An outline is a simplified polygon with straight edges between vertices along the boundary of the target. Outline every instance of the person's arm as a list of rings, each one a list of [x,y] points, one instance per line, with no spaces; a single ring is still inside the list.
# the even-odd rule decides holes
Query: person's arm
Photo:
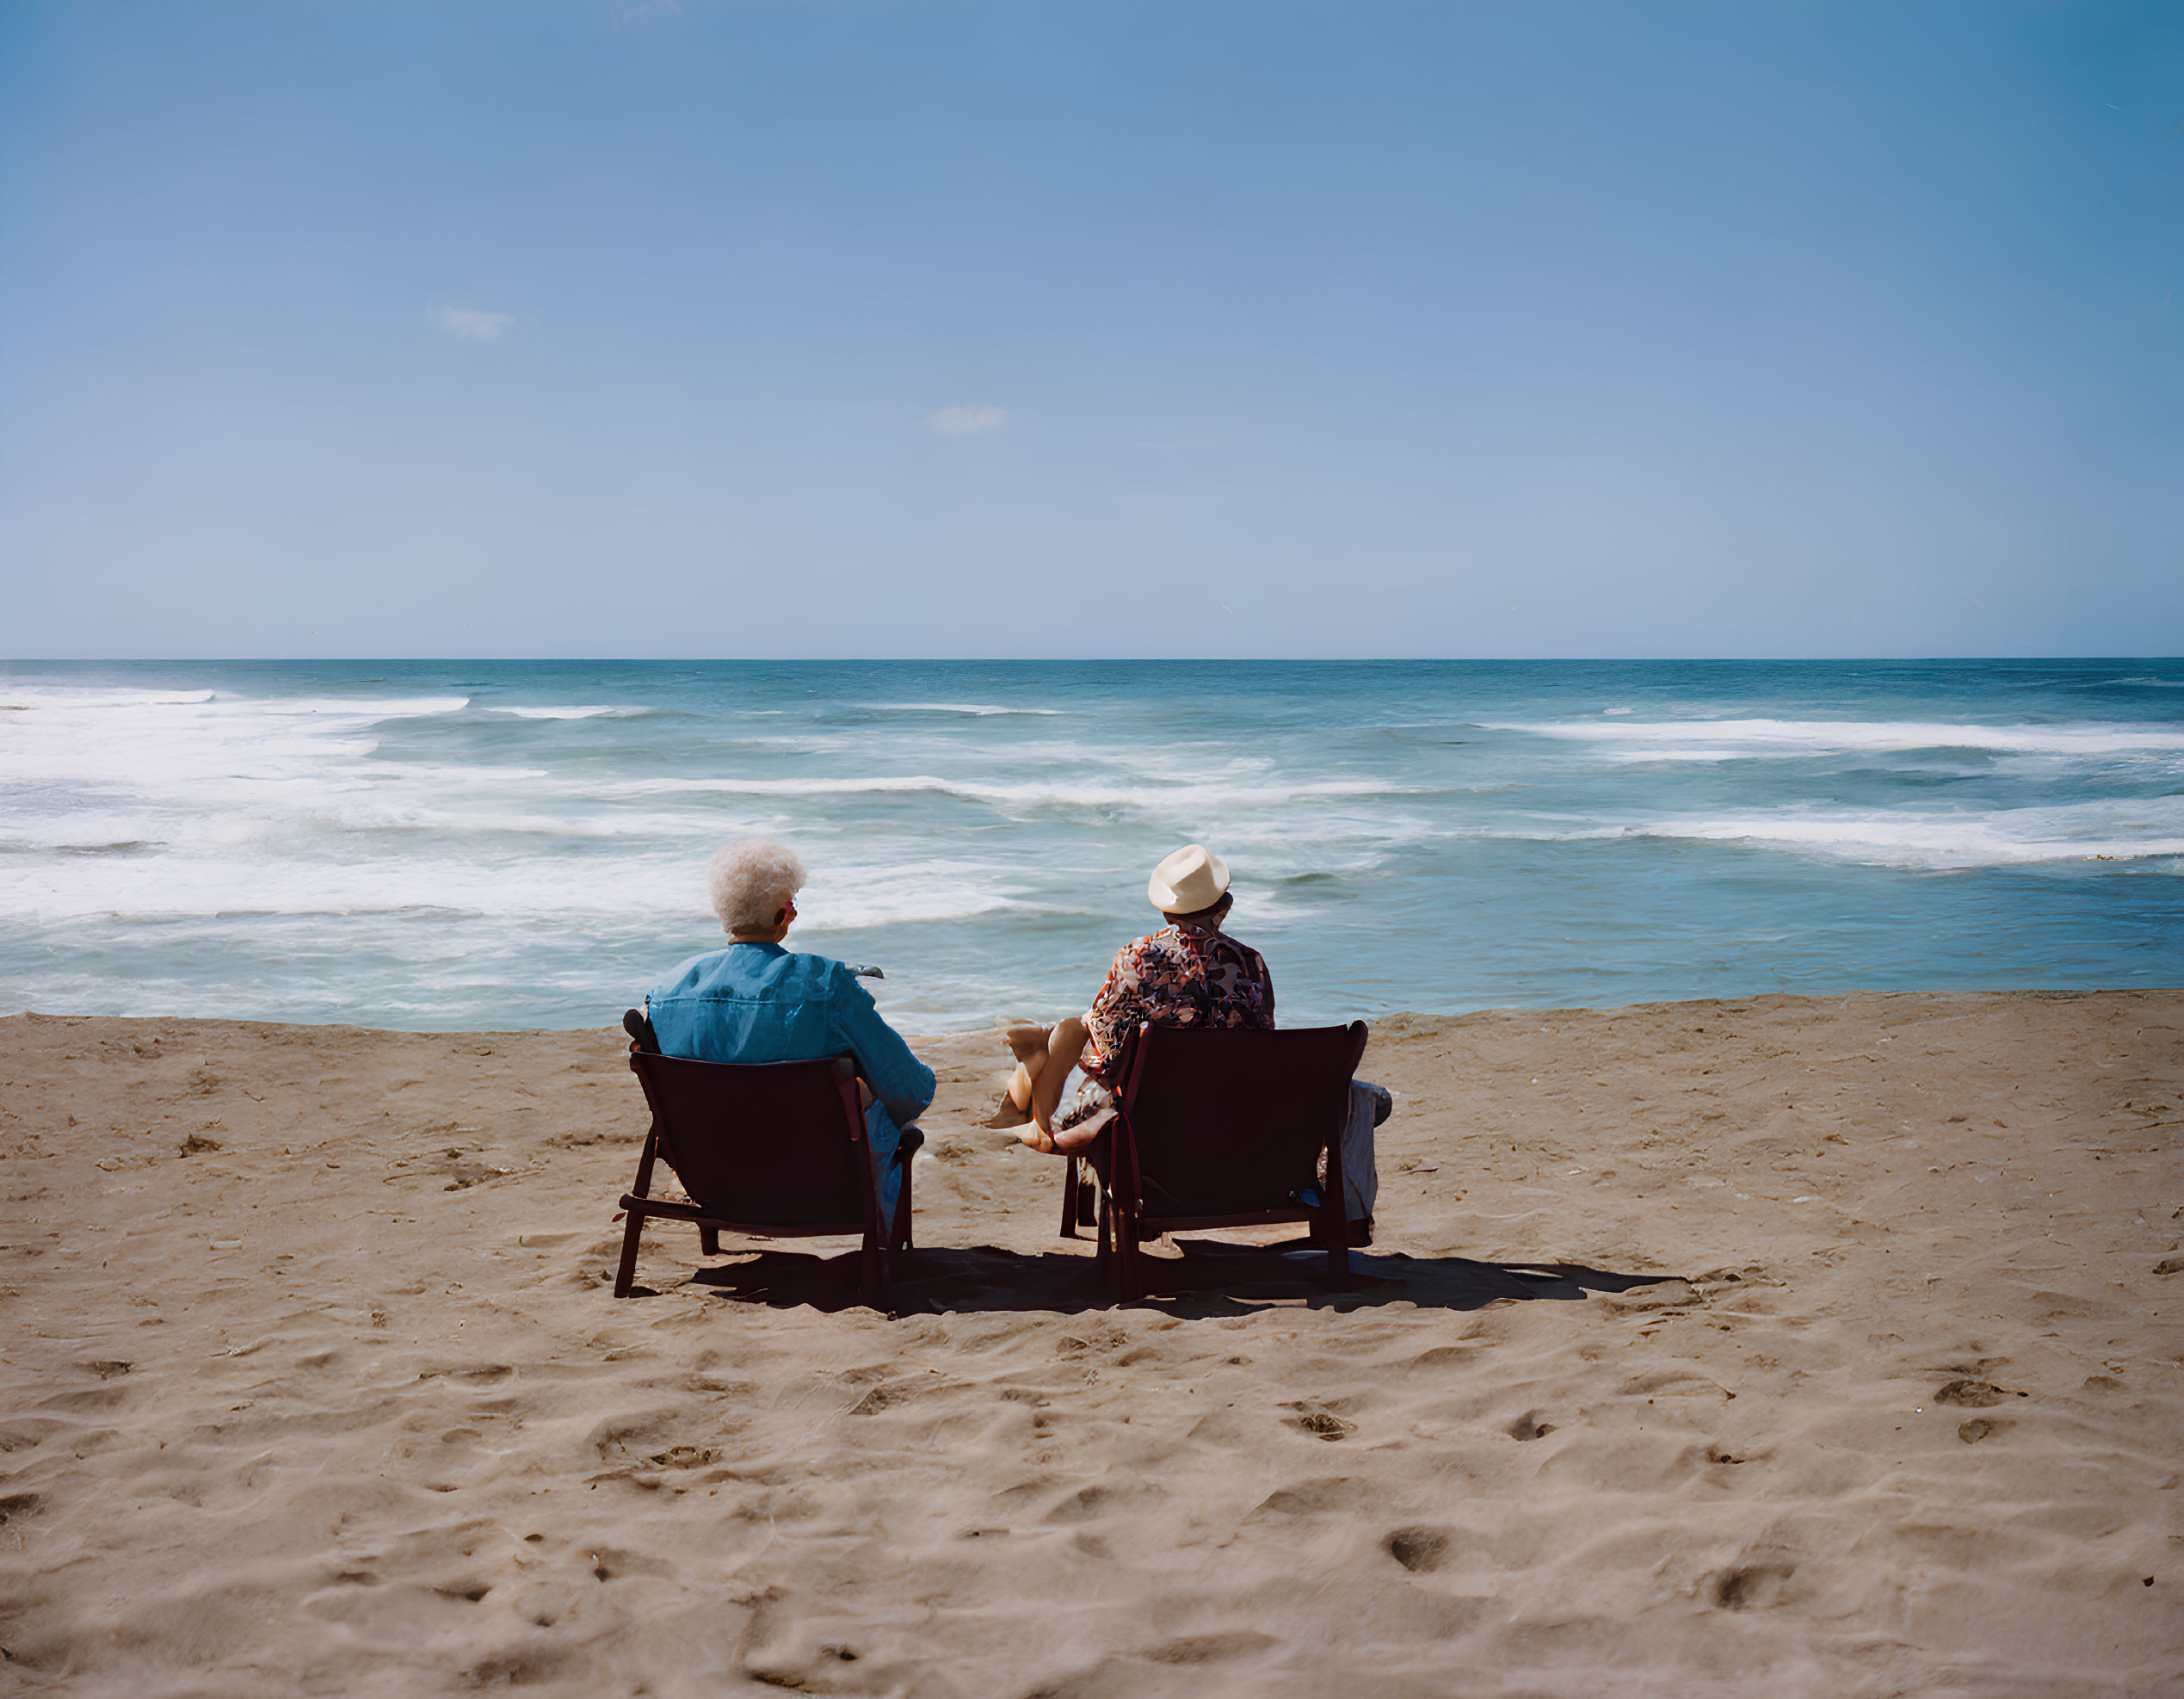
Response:
[[[838,1033],[857,1060],[869,1089],[898,1127],[906,1126],[931,1104],[936,1088],[936,1077],[878,1013],[873,999],[860,981],[845,972],[836,974],[830,1010]]]
[[[1085,1022],[1093,1049],[1102,1066],[1112,1065],[1120,1057],[1124,1042],[1143,1019],[1135,943],[1119,951],[1109,971],[1087,1012]]]

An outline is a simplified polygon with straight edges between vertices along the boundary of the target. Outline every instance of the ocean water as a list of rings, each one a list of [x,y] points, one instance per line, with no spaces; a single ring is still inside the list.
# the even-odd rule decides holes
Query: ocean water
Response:
[[[2184,985],[2184,661],[1903,663],[628,663],[11,664],[0,666],[0,1010],[239,1016],[439,1029],[608,1024],[681,960],[721,942],[704,894],[705,859],[727,837],[762,831],[793,841],[812,872],[792,944],[883,967],[882,1007],[909,1030],[940,1031],[1082,1009],[1118,945],[1157,924],[1143,894],[1151,864],[1184,841],[1204,841],[1232,863],[1238,901],[1231,929],[1268,955],[1286,1020],[1852,989],[2136,986]]]

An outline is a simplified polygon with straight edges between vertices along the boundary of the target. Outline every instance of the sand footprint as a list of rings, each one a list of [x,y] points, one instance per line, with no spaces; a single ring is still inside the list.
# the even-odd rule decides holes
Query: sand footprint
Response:
[[[1439,1569],[1447,1560],[1453,1540],[1450,1530],[1441,1527],[1418,1525],[1397,1529],[1384,1537],[1383,1547],[1393,1559],[1411,1572],[1425,1573]]]

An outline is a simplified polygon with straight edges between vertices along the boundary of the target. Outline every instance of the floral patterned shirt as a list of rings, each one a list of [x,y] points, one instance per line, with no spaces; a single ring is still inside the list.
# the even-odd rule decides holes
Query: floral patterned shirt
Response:
[[[1129,1034],[1147,1021],[1162,1027],[1274,1028],[1274,992],[1268,965],[1256,952],[1214,930],[1176,924],[1127,945],[1120,950],[1084,1019],[1090,1039],[1079,1065],[1088,1075],[1104,1080]]]

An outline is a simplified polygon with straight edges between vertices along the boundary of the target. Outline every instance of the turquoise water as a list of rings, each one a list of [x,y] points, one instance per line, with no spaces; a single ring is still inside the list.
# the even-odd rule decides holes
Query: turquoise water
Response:
[[[728,836],[759,831],[793,840],[813,872],[793,944],[884,967],[883,1007],[913,1031],[1081,1009],[1118,944],[1151,927],[1144,874],[1163,852],[1195,838],[1231,860],[1239,900],[1231,928],[1269,956],[1286,1021],[1509,1005],[1592,1005],[1779,991],[2184,985],[2184,661],[1908,663],[851,664],[378,663],[0,665],[0,1010],[286,1018],[430,1029],[609,1023],[676,961],[719,941],[704,899],[704,860]]]

